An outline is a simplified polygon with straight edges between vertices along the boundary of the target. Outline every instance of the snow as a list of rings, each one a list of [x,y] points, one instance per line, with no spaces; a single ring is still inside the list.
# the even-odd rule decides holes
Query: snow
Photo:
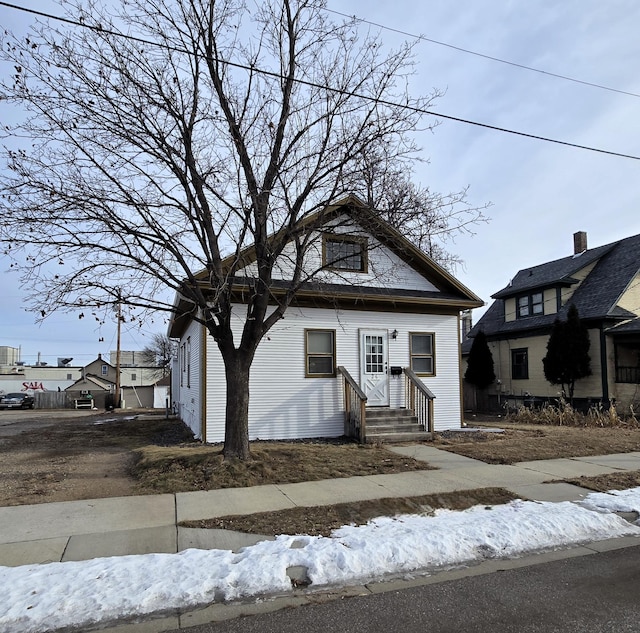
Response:
[[[212,603],[292,591],[287,569],[293,566],[305,566],[313,587],[349,585],[379,579],[386,575],[419,572],[472,563],[488,558],[511,558],[532,552],[562,548],[585,542],[632,535],[640,536],[640,519],[633,525],[614,512],[640,512],[640,487],[629,490],[590,494],[581,501],[560,503],[517,501],[498,506],[477,506],[462,512],[441,510],[430,516],[407,515],[378,518],[363,526],[344,526],[328,537],[295,536],[281,535],[274,541],[264,541],[235,553],[224,550],[187,550],[177,554],[157,554],[102,558],[87,561],[0,568],[0,583],[5,607],[0,607],[0,633],[44,632],[65,627],[83,627],[180,609],[186,610]]]

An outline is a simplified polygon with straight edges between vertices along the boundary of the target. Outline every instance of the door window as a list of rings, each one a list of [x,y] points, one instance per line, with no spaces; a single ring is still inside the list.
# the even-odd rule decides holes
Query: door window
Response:
[[[384,354],[383,337],[376,335],[365,335],[365,368],[366,373],[384,373]]]

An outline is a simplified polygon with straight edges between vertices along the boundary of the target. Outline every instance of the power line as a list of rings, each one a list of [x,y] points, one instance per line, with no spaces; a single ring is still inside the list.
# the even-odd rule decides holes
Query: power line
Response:
[[[574,143],[537,135],[463,118],[405,104],[400,104],[387,100],[372,97],[355,92],[338,89],[302,79],[297,78],[293,80],[299,84],[369,101],[382,105],[395,108],[399,108],[420,114],[424,114],[491,130],[564,146],[627,159],[640,160],[640,156],[632,155]],[[108,29],[100,25],[93,25],[16,5],[0,0],[0,5],[64,23],[94,31],[102,34],[109,35],[160,48],[188,55],[193,55],[191,51],[174,46],[170,46]],[[285,78],[282,74],[226,60],[220,60],[220,63],[227,66],[260,74],[281,80]]]
[[[354,15],[350,15],[336,10],[325,8],[325,11],[385,30],[399,34],[413,39],[427,42],[452,49],[461,52],[525,70],[575,83],[633,97],[640,98],[639,94],[568,76],[514,62],[454,45],[420,35],[413,34],[399,29],[386,26]]]

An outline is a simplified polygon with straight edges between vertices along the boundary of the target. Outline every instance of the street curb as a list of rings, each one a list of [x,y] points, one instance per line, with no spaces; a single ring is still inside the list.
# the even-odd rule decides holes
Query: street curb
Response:
[[[105,628],[94,628],[104,633],[163,633],[168,631],[185,630],[195,626],[225,621],[241,617],[275,612],[281,609],[320,604],[350,598],[368,596],[457,580],[462,578],[494,573],[583,556],[587,556],[630,547],[640,547],[640,537],[629,536],[585,543],[567,548],[530,554],[514,559],[504,559],[498,558],[471,563],[453,568],[419,571],[405,574],[401,577],[395,576],[360,585],[341,587],[327,587],[319,589],[294,589],[286,595],[261,596],[250,600],[213,604],[197,609],[180,612],[171,615],[149,616],[143,620],[133,623],[112,623]]]

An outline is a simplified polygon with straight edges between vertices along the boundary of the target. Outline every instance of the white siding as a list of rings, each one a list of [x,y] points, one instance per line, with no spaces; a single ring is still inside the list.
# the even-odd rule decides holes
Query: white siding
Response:
[[[355,379],[359,381],[359,328],[399,331],[396,339],[389,338],[389,365],[409,366],[409,332],[433,332],[435,336],[436,375],[422,379],[435,395],[435,416],[436,430],[461,427],[458,331],[458,316],[408,314],[388,312],[354,311],[338,311],[330,309],[289,309],[283,318],[260,343],[251,371],[249,425],[250,439],[286,439],[342,436],[344,417],[341,378],[305,378],[304,328],[334,329],[336,333],[336,365],[344,365]],[[207,345],[207,442],[219,442],[224,440],[224,418],[225,384],[222,359],[214,343]],[[390,379],[391,408],[403,406],[404,376]],[[245,306],[237,306],[238,315],[243,314]],[[238,317],[235,324],[239,332],[242,323]]]
[[[329,283],[402,289],[438,292],[436,287],[418,272],[404,262],[394,253],[374,238],[353,225],[340,225],[335,232],[368,238],[368,272],[332,271],[321,271],[314,275],[314,280]],[[274,279],[291,279],[295,260],[295,250],[293,245],[288,245],[277,260],[273,274]],[[322,265],[322,234],[319,232],[305,255],[304,268],[307,274],[316,273]],[[238,272],[239,275],[256,276],[257,272],[256,266],[253,264]]]
[[[197,438],[202,439],[202,404],[204,395],[201,389],[202,376],[201,365],[203,337],[201,325],[192,321],[180,340],[178,356],[178,377],[173,383],[179,385],[179,395],[174,397],[174,402],[178,402],[178,415],[193,432]]]

